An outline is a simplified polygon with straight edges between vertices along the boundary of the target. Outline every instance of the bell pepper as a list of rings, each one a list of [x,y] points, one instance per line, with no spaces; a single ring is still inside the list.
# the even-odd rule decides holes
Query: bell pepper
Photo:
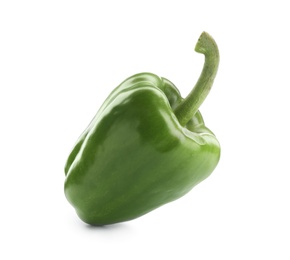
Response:
[[[150,73],[142,73],[131,76],[124,81],[109,95],[87,128],[78,139],[67,160],[65,167],[65,184],[64,189],[67,200],[72,204],[81,220],[92,225],[104,225],[127,221],[141,216],[167,203],[174,201],[189,192],[192,188],[210,175],[217,165],[220,157],[220,145],[214,134],[206,127],[199,109],[210,90],[217,72],[219,61],[219,52],[216,43],[208,33],[202,32],[194,51],[204,54],[205,60],[202,72],[194,88],[184,100],[174,84],[168,80]]]

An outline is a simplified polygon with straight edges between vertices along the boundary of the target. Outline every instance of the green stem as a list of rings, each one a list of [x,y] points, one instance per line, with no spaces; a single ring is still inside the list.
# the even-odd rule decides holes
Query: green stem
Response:
[[[195,47],[195,52],[201,53],[205,55],[205,60],[202,72],[194,88],[189,94],[176,108],[174,112],[179,122],[184,127],[188,122],[195,114],[207,96],[212,86],[218,69],[219,61],[219,53],[217,45],[213,38],[207,33],[203,32],[200,37]]]

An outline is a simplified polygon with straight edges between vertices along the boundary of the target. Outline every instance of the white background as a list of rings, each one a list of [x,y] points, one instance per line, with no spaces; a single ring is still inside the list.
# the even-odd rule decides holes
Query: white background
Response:
[[[290,259],[290,126],[289,122],[290,22],[288,1],[169,1],[7,1],[0,1],[0,111],[1,115],[0,216],[1,259],[196,259],[200,260],[211,259]],[[207,126],[217,135],[222,147],[221,161],[213,174],[184,197],[133,221],[105,227],[90,227],[78,219],[72,206],[67,202],[63,191],[64,175],[63,168],[67,157],[77,138],[88,124],[112,89],[130,75],[146,71],[168,78],[179,88],[184,97],[195,84],[203,65],[203,56],[194,52],[194,46],[202,31],[206,31],[214,37],[219,46],[221,59],[219,71],[211,92],[201,108]]]

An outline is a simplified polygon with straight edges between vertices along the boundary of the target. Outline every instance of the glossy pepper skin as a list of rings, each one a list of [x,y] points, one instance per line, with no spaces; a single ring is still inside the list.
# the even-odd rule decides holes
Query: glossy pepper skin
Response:
[[[210,90],[217,71],[219,60],[219,53],[215,42],[205,31],[199,38],[195,51],[205,54],[205,64],[201,75],[196,85],[187,98],[183,99],[178,90],[170,81],[150,73],[140,73],[125,80],[107,98],[92,121],[79,138],[68,158],[65,168],[65,194],[68,200],[74,207],[79,217],[85,222],[92,225],[106,225],[131,220],[141,216],[167,203],[178,199],[211,174],[218,163],[220,156],[220,146],[214,134],[205,126],[201,114],[198,109]]]

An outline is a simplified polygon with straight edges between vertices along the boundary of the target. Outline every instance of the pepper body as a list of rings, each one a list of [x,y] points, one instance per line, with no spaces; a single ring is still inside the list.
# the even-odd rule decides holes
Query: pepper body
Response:
[[[169,202],[176,200],[188,192],[197,184],[210,175],[218,163],[220,156],[220,146],[214,134],[205,125],[201,114],[198,110],[185,125],[181,125],[175,113],[184,101],[176,87],[168,80],[149,73],[140,73],[127,79],[116,88],[108,97],[90,124],[80,137],[68,158],[65,168],[65,194],[69,202],[74,206],[79,217],[85,222],[92,225],[103,225],[126,221],[139,217]]]

